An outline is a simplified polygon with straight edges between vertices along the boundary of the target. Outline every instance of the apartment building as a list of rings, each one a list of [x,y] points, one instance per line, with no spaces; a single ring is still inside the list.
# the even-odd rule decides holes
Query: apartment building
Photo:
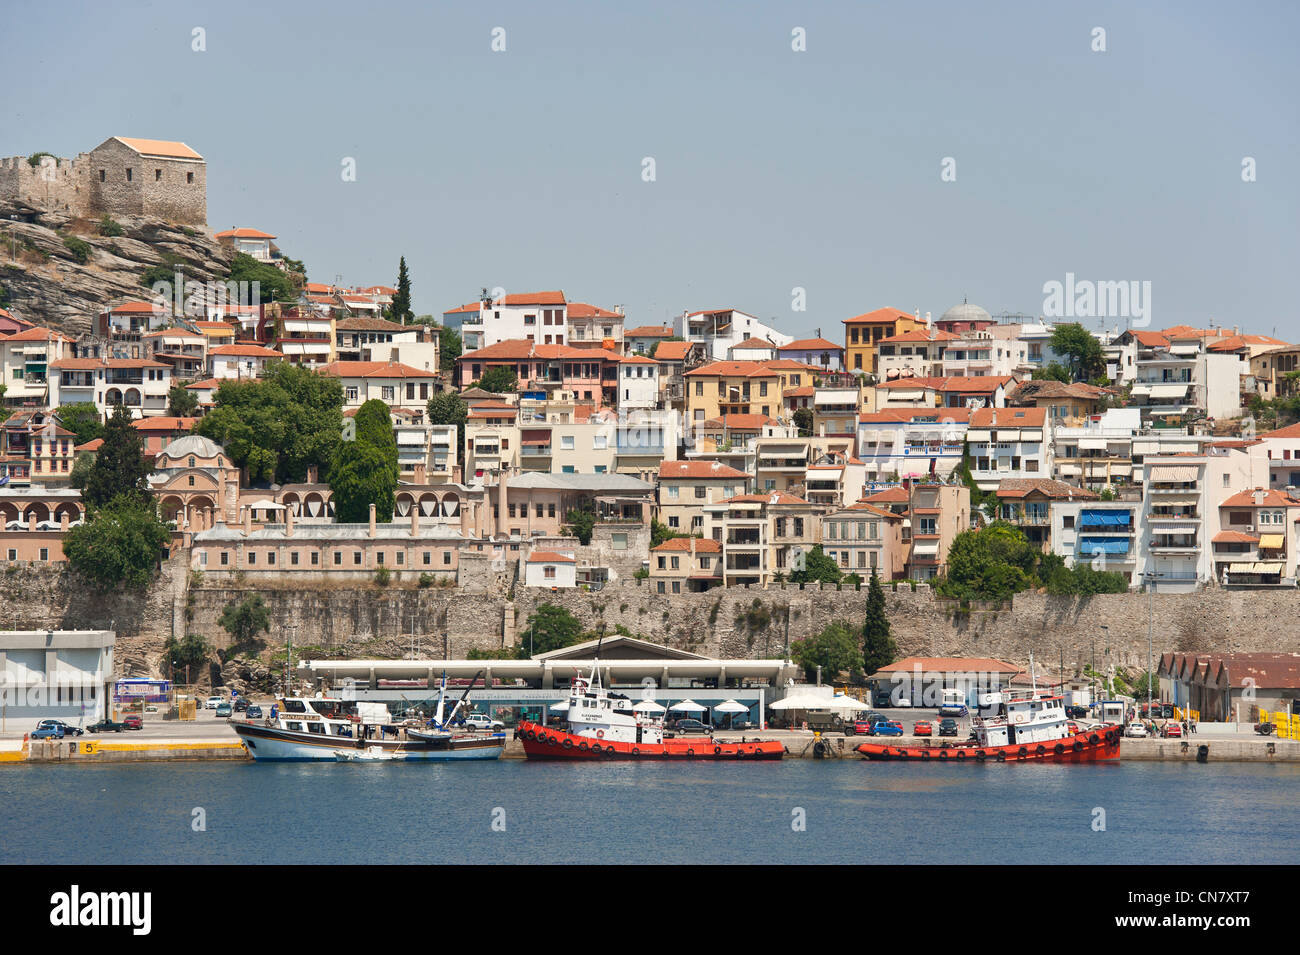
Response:
[[[674,330],[678,338],[701,345],[706,358],[716,361],[727,360],[732,347],[748,339],[757,338],[779,347],[793,342],[793,337],[779,332],[754,316],[732,308],[723,308],[685,312],[674,320]]]
[[[997,518],[1018,527],[1030,543],[1045,552],[1053,551],[1052,530],[1052,506],[1057,503],[1088,502],[1096,501],[1099,497],[1096,493],[1068,484],[1046,478],[1009,478],[1001,481],[996,488],[997,501]]]
[[[657,408],[659,403],[660,384],[658,363],[652,359],[635,355],[621,358],[618,363],[617,372],[618,376],[617,401],[620,410],[648,410]]]
[[[1146,455],[1169,455],[1199,452],[1210,440],[1206,437],[1193,434],[1183,428],[1148,428],[1143,426],[1140,408],[1111,408],[1101,414],[1089,416],[1079,426],[1059,425],[1052,428],[1052,478],[1089,487],[1121,487],[1139,484],[1142,478],[1142,465]]]
[[[929,580],[946,574],[948,553],[957,535],[970,528],[970,490],[965,485],[926,482],[910,484],[907,488],[907,513],[910,519],[910,537],[905,570],[909,579]]]
[[[768,494],[746,494],[705,506],[705,535],[722,546],[722,573],[724,586],[753,585],[766,586],[778,573],[787,578],[813,546],[820,543],[820,508],[801,498],[788,494],[776,492]]]
[[[219,380],[232,379],[254,379],[262,377],[268,363],[284,360],[285,356],[280,352],[257,344],[242,343],[213,347],[209,353],[209,377]]]
[[[842,508],[850,506],[861,497],[866,477],[866,468],[861,460],[843,451],[829,451],[817,456],[805,471],[803,481],[803,497],[811,503],[827,508]]]
[[[1264,444],[1269,465],[1269,488],[1284,489],[1290,487],[1300,487],[1300,422],[1258,435],[1258,439]]]
[[[650,549],[649,576],[650,585],[657,594],[698,593],[706,591],[723,583],[723,549],[720,541],[693,537],[672,538]]]
[[[666,461],[661,464],[657,474],[656,515],[658,521],[674,531],[696,534],[704,532],[706,506],[724,501],[745,493],[749,489],[750,474],[717,462],[691,461]]]
[[[13,487],[45,484],[55,486],[67,485],[75,458],[75,434],[62,427],[57,415],[50,411],[22,410],[13,413],[0,424],[0,462],[5,462],[0,477],[6,478],[3,485]]]
[[[1270,488],[1254,487],[1226,497],[1218,505],[1220,529],[1211,539],[1214,578],[1224,586],[1240,585],[1296,587],[1297,553],[1296,521],[1300,520],[1300,499],[1290,493]]]
[[[854,456],[855,435],[820,435],[800,438],[793,429],[786,429],[784,434],[768,434],[756,439],[754,444],[755,456],[754,475],[756,492],[781,492],[801,495],[805,488],[810,466],[827,455],[838,454],[847,459]],[[865,475],[865,465],[860,472]]]
[[[612,351],[601,348],[579,348],[553,344],[539,345],[527,340],[514,339],[501,342],[460,355],[456,363],[456,380],[462,389],[481,379],[489,368],[502,367],[514,370],[521,390],[546,392],[548,396],[565,394],[596,409],[617,406],[619,383],[619,357]]]
[[[904,577],[908,556],[908,542],[903,538],[906,517],[868,503],[856,503],[820,517],[823,552],[834,561],[844,574],[856,574],[865,579],[874,574],[887,581]]]
[[[343,391],[344,409],[361,407],[367,400],[378,399],[394,408],[425,409],[434,392],[436,373],[394,362],[335,361],[321,367],[321,373],[340,379]]]
[[[841,373],[845,371],[844,362],[844,347],[819,336],[807,339],[798,339],[778,347],[776,357],[792,361],[815,369],[823,373]]]
[[[49,369],[52,363],[73,355],[73,341],[61,333],[38,327],[31,327],[6,336],[0,334],[0,383],[7,387],[2,401],[8,407],[47,407],[50,403],[51,389]]]
[[[992,491],[1004,480],[1045,478],[1052,473],[1052,446],[1045,408],[1008,408],[986,407],[974,411],[970,416],[967,434],[972,476],[981,490]]]
[[[146,333],[141,337],[146,346],[146,357],[169,364],[172,369],[172,376],[175,381],[190,381],[208,378],[208,341],[202,334],[178,327]]]
[[[444,315],[444,322],[450,316],[461,316],[460,330],[465,351],[482,350],[504,342],[525,340],[538,345],[568,345],[580,348],[605,348],[621,354],[624,340],[624,316],[620,310],[610,310],[579,302],[569,302],[561,290],[504,295],[496,300],[482,302],[479,307],[465,306]]]
[[[49,406],[55,407],[82,402],[94,404],[102,416],[110,414],[114,406],[122,404],[137,417],[150,414],[165,414],[168,394],[173,382],[171,365],[150,359],[103,358],[63,358],[50,364],[50,389]]]
[[[1034,366],[1029,357],[1031,343],[1023,339],[1000,337],[987,328],[969,331],[953,336],[947,343],[942,355],[941,370],[932,374],[955,377],[987,377],[1028,376]]]
[[[1292,373],[1300,370],[1300,345],[1283,345],[1255,354],[1248,359],[1248,373],[1255,383],[1256,393],[1265,400],[1269,400],[1294,394],[1297,389],[1297,379]]]
[[[858,418],[857,437],[857,457],[864,462],[867,480],[873,482],[898,482],[908,478],[923,478],[929,475],[945,481],[961,463],[971,412],[964,408],[938,409],[932,408],[893,408],[862,415]]]
[[[656,346],[666,342],[674,336],[674,329],[670,326],[647,325],[625,330],[625,349],[628,354],[637,354],[650,356],[651,351],[656,349]]]
[[[1241,360],[1234,354],[1208,351],[1206,333],[1195,330],[1180,332],[1173,330],[1159,333],[1128,330],[1118,336],[1115,343],[1121,363],[1121,381],[1128,384],[1127,367],[1131,359],[1132,371],[1129,406],[1141,409],[1144,420],[1162,421],[1200,411],[1211,419],[1240,417]]]
[[[879,374],[887,380],[902,377],[940,377],[948,373],[945,369],[945,352],[958,338],[950,333],[932,328],[920,328],[882,338],[876,345],[876,361]]]
[[[846,367],[848,371],[881,376],[878,347],[882,340],[909,332],[926,330],[926,323],[917,315],[913,315],[894,308],[885,307],[844,320],[845,330],[845,357]]]
[[[1062,557],[1068,567],[1085,563],[1096,571],[1121,573],[1130,584],[1137,584],[1145,507],[1140,499],[1105,501],[1077,496],[1073,499],[1054,499],[1049,507],[1051,551]]]

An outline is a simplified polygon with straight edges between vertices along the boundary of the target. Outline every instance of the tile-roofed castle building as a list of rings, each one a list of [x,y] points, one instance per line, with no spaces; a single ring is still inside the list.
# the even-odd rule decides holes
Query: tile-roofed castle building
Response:
[[[181,142],[121,137],[111,137],[95,148],[72,159],[42,155],[34,166],[25,156],[0,159],[0,200],[15,200],[44,209],[97,218],[102,215],[150,215],[179,224],[206,227],[206,162],[198,152]]]

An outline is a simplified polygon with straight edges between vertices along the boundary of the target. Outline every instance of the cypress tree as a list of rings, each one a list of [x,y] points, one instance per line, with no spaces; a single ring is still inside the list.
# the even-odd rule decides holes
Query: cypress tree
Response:
[[[877,575],[873,570],[870,581],[863,631],[863,651],[864,673],[868,675],[893,662],[897,657],[898,649],[892,637],[890,626],[885,610],[885,601],[883,588]]]
[[[392,319],[402,324],[407,324],[414,316],[411,306],[411,285],[408,271],[404,256],[401,256],[399,264],[399,273],[397,281],[397,291],[393,296],[389,311]]]
[[[82,493],[83,500],[89,507],[100,508],[121,496],[135,506],[152,506],[152,501],[148,488],[147,476],[152,469],[151,463],[146,460],[144,444],[140,434],[132,425],[132,416],[123,405],[118,405],[104,430],[103,444],[97,454]]]

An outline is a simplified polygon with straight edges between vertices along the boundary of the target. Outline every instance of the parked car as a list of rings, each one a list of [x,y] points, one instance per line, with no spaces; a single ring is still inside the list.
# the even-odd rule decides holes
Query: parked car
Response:
[[[948,736],[956,737],[958,734],[958,727],[956,721],[950,718],[946,718],[939,721],[938,732],[939,737]]]
[[[233,714],[233,710],[231,704],[222,701],[215,709],[215,714],[217,718],[230,718]]]
[[[1162,735],[1166,738],[1182,738],[1183,732],[1181,724],[1175,721],[1172,721],[1165,724],[1163,728]]]
[[[263,712],[261,706],[254,704],[250,704],[245,712],[246,718],[250,720],[263,718]]]
[[[928,737],[933,735],[933,728],[931,722],[927,720],[914,721],[912,736],[924,736]]]
[[[1067,724],[1067,729],[1070,734],[1076,735],[1080,732],[1080,728],[1077,723],[1070,721]]]
[[[138,715],[128,715],[123,719],[122,724],[123,728],[127,730],[143,730],[143,719]]]
[[[61,725],[41,725],[30,734],[30,739],[36,740],[41,739],[63,739],[65,734]]]
[[[211,696],[205,701],[204,706],[205,709],[216,709],[223,701],[222,697],[218,696]]]
[[[40,720],[37,726],[37,730],[47,727],[55,726],[62,729],[63,735],[72,736],[78,736],[83,735],[83,730],[79,728],[73,727],[61,720],[53,719]]]
[[[1124,736],[1130,738],[1147,738],[1149,734],[1146,727],[1142,722],[1134,721],[1128,724],[1124,732]]]
[[[234,702],[232,707],[235,712],[245,712],[251,704],[246,697],[239,697]]]
[[[87,731],[92,733],[103,732],[122,732],[124,728],[123,724],[114,721],[106,717],[98,722],[87,727]]]
[[[896,721],[884,721],[874,724],[872,730],[872,735],[877,736],[902,736],[904,732],[902,724]]]
[[[1076,705],[1070,705],[1066,707],[1067,716],[1076,719],[1083,719],[1088,717],[1089,713],[1088,707]]]
[[[712,726],[697,719],[691,718],[681,718],[671,725],[672,732],[683,734],[700,733],[708,734],[712,732]]]
[[[500,721],[492,719],[485,714],[477,713],[469,713],[464,720],[464,725],[481,730],[489,730],[504,729],[504,724]]]

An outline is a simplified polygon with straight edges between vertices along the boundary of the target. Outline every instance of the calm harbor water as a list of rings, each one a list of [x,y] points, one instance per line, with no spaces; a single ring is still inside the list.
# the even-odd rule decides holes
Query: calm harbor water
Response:
[[[1292,863],[1300,861],[1300,768],[1281,765],[1128,763],[1112,766],[932,766],[793,760],[771,764],[551,764],[511,760],[476,764],[193,764],[5,767],[0,773],[0,863],[462,863],[466,862],[811,863]],[[205,810],[206,832],[192,829],[195,808]],[[1093,831],[1094,808],[1105,809],[1105,831]],[[799,808],[804,812],[806,831],[793,831]]]

